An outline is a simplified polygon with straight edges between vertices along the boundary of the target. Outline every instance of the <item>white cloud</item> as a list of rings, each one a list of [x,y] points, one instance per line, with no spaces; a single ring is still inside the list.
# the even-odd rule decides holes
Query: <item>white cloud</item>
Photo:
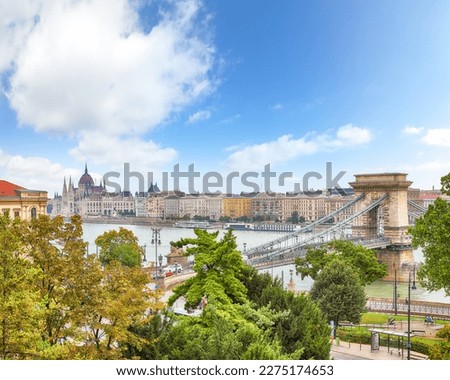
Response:
[[[322,151],[327,151],[339,148],[345,148],[365,144],[371,141],[373,135],[368,128],[362,128],[349,124],[339,128],[334,136],[329,133],[317,134],[308,134],[298,139],[294,139],[291,135],[283,135],[276,140],[264,143],[246,146],[236,151],[229,156],[226,162],[226,166],[231,170],[241,169],[239,170],[259,169],[263,168],[267,163],[275,164],[292,160],[301,156],[313,154]]]
[[[280,103],[277,103],[273,105],[270,108],[273,110],[278,111],[276,110],[281,110],[283,107],[284,106]]]
[[[118,139],[118,137],[105,135],[97,132],[90,132],[84,134],[80,140],[78,146],[70,150],[70,154],[78,161],[84,161],[88,160],[96,165],[104,165],[109,170],[114,169],[119,170],[123,168],[124,163],[130,163],[131,167],[144,173],[150,171],[160,168],[174,160],[177,156],[176,150],[172,148],[163,148],[152,141],[145,141],[135,137]]]
[[[348,146],[365,144],[371,141],[372,137],[372,134],[370,130],[366,128],[362,128],[355,126],[351,124],[346,125],[339,128],[336,137],[337,137],[331,144],[331,145],[335,144],[337,146]]]
[[[34,19],[39,10],[41,1],[37,0],[0,0],[0,73],[5,70],[10,69],[13,62],[16,58],[29,33],[30,33],[35,23]]]
[[[111,2],[99,0],[44,2],[39,14],[40,20],[23,44],[15,61],[16,69],[11,78],[11,86],[8,96],[20,122],[34,126],[39,131],[54,131],[70,133],[94,129],[118,134],[141,133],[164,121],[171,113],[212,90],[214,85],[209,76],[214,56],[214,48],[206,41],[195,35],[195,22],[200,6],[198,1],[188,0],[177,3],[176,8],[172,13],[165,13],[161,21],[147,34],[140,29],[137,14],[130,4],[124,0]]]
[[[211,112],[208,110],[201,110],[189,116],[188,121],[189,124],[192,124],[200,121],[207,120],[211,117]]]
[[[153,128],[169,119],[171,115],[213,91],[216,85],[212,70],[215,63],[215,49],[208,37],[205,18],[201,18],[202,1],[197,0],[169,1],[164,11],[157,15],[159,19],[149,31],[143,31],[136,8],[139,2],[131,0],[106,1],[102,0],[20,1],[0,1],[0,74],[6,75],[7,96],[20,124],[29,125],[39,132],[56,132],[72,136],[78,144],[71,153],[93,161],[123,161],[123,155],[104,147],[105,139],[114,147],[125,146],[132,157],[143,158],[145,163],[166,162],[177,154],[173,149],[162,149],[156,143],[142,140],[142,136]],[[103,136],[109,136],[95,141],[87,141],[87,135]],[[144,155],[148,152],[156,154],[150,159]],[[208,117],[207,111],[197,117]],[[99,151],[106,155],[100,159]]]
[[[80,170],[72,169],[64,169],[62,165],[51,161],[46,158],[35,156],[30,156],[26,157],[19,155],[11,155],[5,152],[0,149],[0,178],[4,178],[11,182],[29,189],[49,191],[49,196],[53,195],[52,191],[61,191],[64,176],[71,176],[78,179],[81,174]]]
[[[410,125],[406,126],[405,126],[403,130],[403,133],[407,135],[417,135],[422,133],[423,129],[422,127],[418,128],[420,127],[408,126]]]
[[[425,135],[421,140],[424,144],[428,145],[446,147],[450,147],[450,129],[442,128],[439,128],[435,129],[428,129]]]

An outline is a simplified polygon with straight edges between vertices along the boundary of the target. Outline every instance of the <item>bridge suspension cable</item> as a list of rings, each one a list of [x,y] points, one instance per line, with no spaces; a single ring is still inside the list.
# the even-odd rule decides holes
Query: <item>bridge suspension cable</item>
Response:
[[[328,222],[337,215],[341,214],[350,209],[357,203],[364,199],[365,194],[363,193],[342,207],[327,215],[305,226],[294,232],[290,233],[266,243],[260,245],[249,249],[246,252],[247,257],[251,256],[254,253],[260,252],[273,246],[277,244],[280,244],[289,240],[292,238],[298,238],[304,234],[309,232],[315,227]]]
[[[290,242],[283,247],[279,247],[274,249],[273,245],[263,249],[258,252],[254,252],[247,258],[248,263],[252,265],[259,265],[276,260],[286,261],[303,255],[308,247],[321,245],[326,242],[334,239],[330,238],[335,231],[343,231],[351,226],[354,220],[377,207],[388,198],[388,194],[384,194],[376,200],[358,212],[353,214],[346,219],[332,226],[325,230],[313,235],[306,236],[304,240],[297,242],[294,234],[289,234]],[[347,240],[354,240],[363,245],[373,247],[386,246],[391,242],[384,237],[372,238],[366,241],[360,237],[347,237]]]

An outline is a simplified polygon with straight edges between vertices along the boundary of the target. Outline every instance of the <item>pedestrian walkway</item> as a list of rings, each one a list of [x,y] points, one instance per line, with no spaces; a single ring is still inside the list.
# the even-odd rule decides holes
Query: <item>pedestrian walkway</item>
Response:
[[[407,360],[407,351],[403,349],[403,358],[401,350],[393,349],[392,348],[388,351],[388,347],[380,346],[379,350],[372,351],[370,345],[355,343],[343,342],[341,341],[338,345],[336,341],[333,341],[331,349],[331,357],[337,360],[341,359],[342,355],[369,360]],[[420,360],[424,360],[428,358],[425,355],[411,351],[411,359]]]

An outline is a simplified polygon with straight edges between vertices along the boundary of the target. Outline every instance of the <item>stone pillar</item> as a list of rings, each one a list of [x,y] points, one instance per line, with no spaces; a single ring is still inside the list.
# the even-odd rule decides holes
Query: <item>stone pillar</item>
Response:
[[[413,251],[411,247],[400,247],[392,246],[390,247],[376,250],[377,257],[379,261],[385,263],[387,267],[388,275],[382,280],[390,281],[394,281],[394,277],[395,269],[397,269],[397,281],[402,282],[408,282],[408,278],[410,265],[414,262]]]
[[[378,212],[378,207],[360,218],[359,224],[354,226],[355,235],[360,236],[373,237],[380,226],[379,215],[383,220],[383,224],[384,236],[390,239],[392,244],[399,244],[404,245],[404,241],[408,226],[408,214],[407,199],[408,189],[412,182],[406,180],[407,174],[403,173],[384,173],[380,174],[367,174],[355,175],[355,182],[348,183],[354,188],[356,196],[365,193],[365,199],[357,204],[355,212],[357,212],[363,209],[371,203],[378,199],[384,194],[388,194],[388,198],[383,203],[381,213]]]

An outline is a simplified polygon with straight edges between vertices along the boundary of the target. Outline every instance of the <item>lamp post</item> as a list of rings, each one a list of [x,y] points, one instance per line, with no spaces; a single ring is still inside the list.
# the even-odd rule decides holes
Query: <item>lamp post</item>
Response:
[[[394,288],[393,301],[394,315],[397,315],[398,310],[397,305],[398,298],[397,279],[397,270],[394,264]]]
[[[158,258],[159,264],[159,270],[161,276],[162,270],[162,265],[163,257],[161,253]]]
[[[417,288],[415,284],[415,264],[414,262],[413,267],[413,268],[409,270],[408,279],[408,310],[407,308],[408,313],[408,317],[407,348],[407,360],[410,360],[411,342],[411,289],[415,290]],[[411,273],[413,273],[413,280],[411,285],[411,283]]]
[[[146,244],[145,244],[142,246],[143,250],[143,263],[147,262],[146,253]]]
[[[158,276],[158,255],[157,251],[158,245],[162,244],[161,243],[160,237],[160,233],[161,229],[159,228],[152,228],[152,237],[151,244],[155,246],[155,275]]]
[[[245,242],[243,243],[244,253],[246,250],[247,243]]]

